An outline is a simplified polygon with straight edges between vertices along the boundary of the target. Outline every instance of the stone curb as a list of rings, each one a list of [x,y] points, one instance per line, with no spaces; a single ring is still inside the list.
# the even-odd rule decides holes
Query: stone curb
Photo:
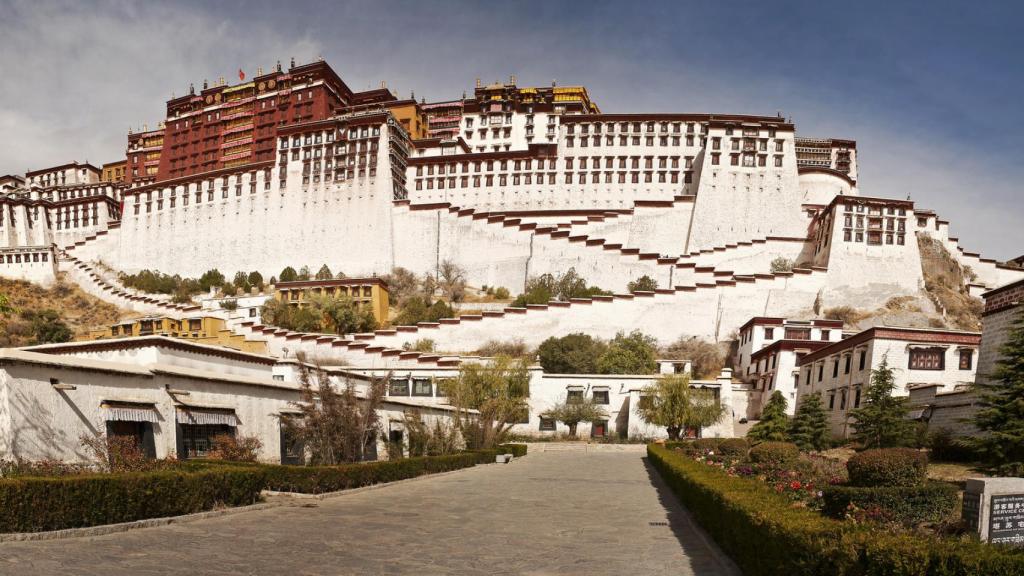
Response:
[[[267,502],[177,516],[146,519],[115,524],[41,532],[19,533],[0,533],[0,543],[11,542],[41,541],[100,536],[140,529],[176,524],[189,523],[206,519],[282,507],[301,506],[295,502],[283,501]],[[279,496],[298,501],[331,499],[387,487],[455,474],[491,464],[485,463],[465,468],[399,480],[392,482],[375,484],[351,489],[318,494],[283,492],[265,490],[260,493],[264,496]],[[519,460],[513,457],[512,462]]]

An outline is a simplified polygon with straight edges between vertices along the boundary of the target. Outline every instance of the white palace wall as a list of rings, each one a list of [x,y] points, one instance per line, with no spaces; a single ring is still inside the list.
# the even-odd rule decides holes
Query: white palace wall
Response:
[[[726,128],[714,127],[709,129],[708,138],[709,144],[704,154],[687,252],[723,245],[727,243],[771,236],[805,237],[807,233],[807,218],[802,214],[800,189],[793,140],[793,132],[780,130],[769,138],[766,167],[743,167],[741,151],[739,165],[731,165],[731,155],[735,153],[730,143],[744,138],[740,128],[734,135],[727,135]],[[756,137],[761,138],[770,134],[766,128],[759,128]],[[775,152],[775,141],[782,141],[783,151]],[[713,149],[714,138],[720,138],[720,149]],[[776,156],[781,158],[782,166],[774,166]],[[713,164],[717,153],[719,164]]]
[[[376,177],[355,178],[341,183],[323,182],[302,186],[301,162],[288,162],[287,186],[282,190],[278,188],[279,174],[276,166],[272,169],[268,187],[263,170],[256,170],[255,191],[250,191],[250,172],[242,175],[240,192],[236,191],[234,177],[228,178],[226,198],[219,185],[214,187],[213,199],[209,201],[204,184],[201,202],[195,202],[195,184],[188,185],[189,202],[182,202],[183,186],[165,187],[162,205],[157,199],[158,190],[152,192],[152,210],[148,212],[144,198],[136,215],[134,203],[139,196],[132,196],[126,205],[117,247],[117,268],[130,273],[146,268],[195,277],[214,267],[229,276],[238,271],[258,270],[266,278],[278,274],[285,266],[318,268],[325,263],[332,269],[350,276],[380,274],[390,271],[393,265],[391,208],[393,191],[387,154],[379,154]],[[172,193],[177,196],[176,206],[171,208],[169,198]],[[387,150],[386,135],[382,130],[382,149]]]

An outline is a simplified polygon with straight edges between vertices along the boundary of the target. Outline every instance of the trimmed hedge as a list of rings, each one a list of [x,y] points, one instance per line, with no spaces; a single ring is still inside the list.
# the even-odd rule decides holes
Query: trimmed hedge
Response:
[[[35,532],[111,524],[153,518],[180,515],[210,510],[217,506],[239,506],[258,502],[265,476],[257,469],[231,469],[221,467],[198,471],[166,471],[109,475],[92,475],[4,479],[0,481],[0,532]]]
[[[824,513],[836,518],[844,518],[851,504],[864,511],[871,517],[881,521],[896,522],[910,526],[922,523],[937,523],[949,520],[959,500],[958,489],[953,485],[941,482],[929,482],[919,486],[875,487],[833,486],[823,489]]]
[[[478,464],[493,463],[498,453],[510,453],[499,450],[483,450],[439,456],[415,457],[384,461],[376,461],[330,466],[308,466],[264,465],[260,466],[266,477],[265,489],[274,491],[316,494],[338,491],[411,478],[419,476],[471,467]]]
[[[785,442],[767,441],[758,444],[752,447],[749,452],[749,457],[751,462],[776,467],[780,467],[795,461],[799,458],[799,448],[796,444]]]
[[[722,438],[698,438],[689,443],[691,447],[698,452],[709,451],[717,452],[723,440]]]
[[[496,449],[437,456],[357,463],[337,466],[293,466],[197,459],[182,462],[176,470],[154,472],[0,479],[0,533],[49,531],[103,525],[206,511],[218,506],[240,506],[258,502],[263,489],[314,494],[365,486],[465,468],[493,462],[498,454],[527,455],[527,446],[522,444],[505,444]]]
[[[750,449],[749,443],[744,438],[730,438],[724,440],[719,444],[717,453],[723,456],[738,457],[746,457]]]
[[[1024,573],[1024,549],[1014,549],[972,542],[894,534],[828,518],[805,508],[793,506],[791,501],[760,481],[730,476],[719,468],[709,466],[657,445],[648,445],[648,458],[672,491],[725,552],[732,557],[747,576],[826,574],[837,576],[1018,576]]]
[[[526,444],[512,443],[498,445],[497,452],[499,454],[511,454],[512,456],[517,458],[526,456],[528,447]]]
[[[925,453],[909,448],[887,448],[883,449],[873,449],[858,453],[851,457],[847,463],[847,469],[849,473],[849,484],[853,486],[872,487],[919,486],[925,482],[927,475],[927,458]]]

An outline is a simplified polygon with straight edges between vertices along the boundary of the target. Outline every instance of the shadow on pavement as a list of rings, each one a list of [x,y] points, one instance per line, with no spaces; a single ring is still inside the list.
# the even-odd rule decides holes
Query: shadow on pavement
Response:
[[[650,463],[648,458],[644,457],[643,462],[650,481],[657,493],[658,498],[665,511],[669,527],[684,552],[691,558],[693,573],[702,576],[708,575],[741,576],[741,572],[735,564],[702,529],[678,500],[656,470]]]

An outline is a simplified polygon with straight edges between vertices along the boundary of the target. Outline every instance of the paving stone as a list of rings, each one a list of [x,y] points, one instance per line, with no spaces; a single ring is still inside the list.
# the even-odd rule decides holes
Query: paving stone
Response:
[[[348,574],[444,575],[479,574],[542,575],[606,574],[732,576],[740,573],[694,523],[638,452],[537,452],[507,465],[492,465],[316,502],[316,507],[286,506],[101,536],[0,544],[0,574],[66,575],[71,574],[215,574],[230,575],[294,574],[307,575]]]

